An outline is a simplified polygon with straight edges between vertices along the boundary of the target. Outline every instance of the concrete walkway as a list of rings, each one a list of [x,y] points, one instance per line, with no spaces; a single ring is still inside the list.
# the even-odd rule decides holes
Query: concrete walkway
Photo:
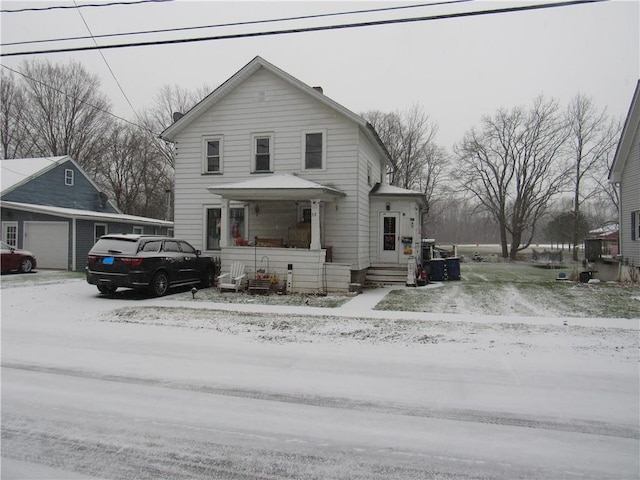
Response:
[[[340,306],[334,308],[284,305],[271,305],[248,303],[219,303],[198,301],[194,302],[172,300],[168,297],[154,300],[160,306],[168,306],[180,308],[194,308],[233,312],[252,313],[258,314],[262,313],[288,315],[358,318],[436,322],[455,322],[493,324],[518,324],[595,327],[640,330],[640,319],[596,318],[560,317],[531,317],[517,315],[509,316],[443,313],[376,310],[376,305],[385,298],[388,293],[394,290],[410,289],[414,291],[442,287],[441,282],[421,287],[414,288],[410,287],[394,286],[364,289],[362,293],[354,297]]]

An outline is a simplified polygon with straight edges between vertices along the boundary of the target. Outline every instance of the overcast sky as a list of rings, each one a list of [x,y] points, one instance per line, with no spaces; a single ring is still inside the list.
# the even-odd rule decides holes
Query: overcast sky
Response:
[[[358,114],[370,110],[403,111],[418,102],[440,127],[436,141],[448,149],[485,115],[491,115],[500,107],[528,106],[537,95],[557,98],[564,106],[578,91],[588,95],[612,116],[625,118],[639,74],[639,1],[604,2],[520,12],[284,35],[105,50],[104,57],[136,110],[151,106],[155,94],[164,84],[176,84],[192,90],[206,83],[216,88],[257,54],[311,86],[322,85],[325,94]],[[172,2],[90,7],[79,9],[93,35],[241,22],[308,15],[423,4],[428,2],[339,1],[305,2],[193,1],[176,0]],[[100,45],[156,40],[197,37],[341,24],[384,19],[419,17],[527,5],[540,2],[476,1],[382,12],[169,33],[97,39]],[[1,13],[2,53],[92,45],[92,40],[7,46],[6,43],[89,35],[78,9]],[[45,58],[62,63],[73,57],[101,78],[103,92],[110,98],[116,114],[131,119],[135,117],[98,51],[1,58],[2,64],[18,69],[24,59]],[[71,1],[59,0],[55,2],[1,1],[2,10],[75,4]],[[75,0],[77,5],[100,2]]]

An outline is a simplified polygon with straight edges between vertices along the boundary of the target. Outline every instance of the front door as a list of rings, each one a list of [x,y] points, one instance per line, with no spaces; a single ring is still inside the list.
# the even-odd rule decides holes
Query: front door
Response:
[[[380,263],[399,263],[399,214],[395,213],[388,213],[381,213],[380,234]]]

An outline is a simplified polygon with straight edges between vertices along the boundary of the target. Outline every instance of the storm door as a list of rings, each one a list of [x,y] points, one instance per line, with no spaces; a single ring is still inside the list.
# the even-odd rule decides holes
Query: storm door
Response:
[[[387,212],[381,214],[380,230],[380,263],[399,263],[399,238],[398,234],[399,226],[399,214],[395,213],[385,213]]]

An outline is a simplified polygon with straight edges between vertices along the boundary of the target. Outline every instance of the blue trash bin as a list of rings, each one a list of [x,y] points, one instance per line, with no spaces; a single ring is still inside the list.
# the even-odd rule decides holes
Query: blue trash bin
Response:
[[[437,259],[432,259],[429,263],[429,276],[430,280],[435,281],[445,281],[445,259]]]
[[[449,280],[460,280],[460,259],[457,257],[449,257],[445,259],[446,271],[446,278]]]

